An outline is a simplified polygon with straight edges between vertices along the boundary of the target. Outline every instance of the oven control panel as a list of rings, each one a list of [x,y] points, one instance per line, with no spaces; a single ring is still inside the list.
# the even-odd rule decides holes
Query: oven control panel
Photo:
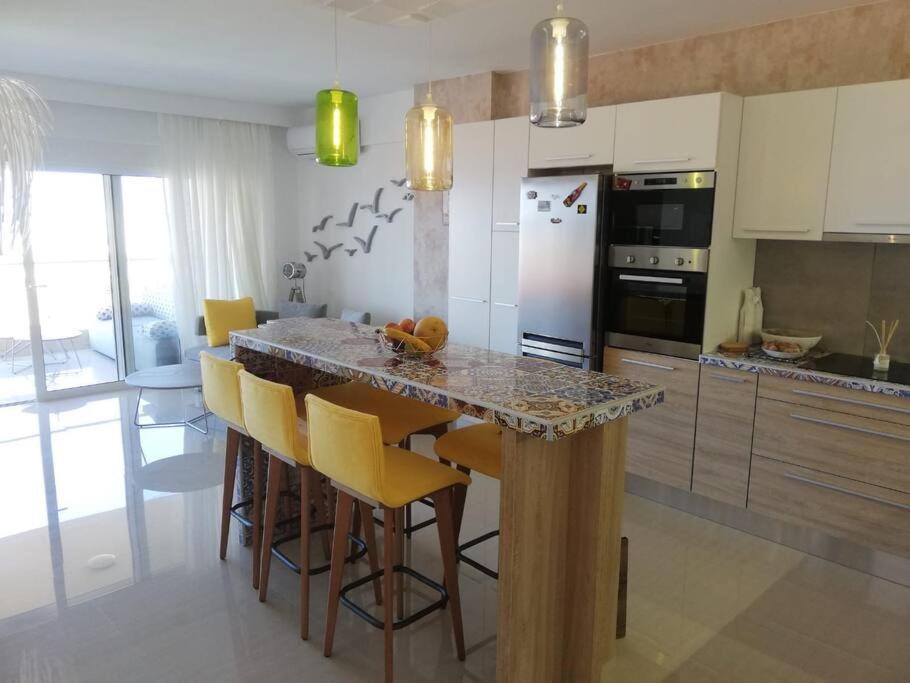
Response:
[[[709,249],[703,249],[630,245],[611,245],[609,249],[608,267],[654,270],[694,272],[707,272],[709,257]]]

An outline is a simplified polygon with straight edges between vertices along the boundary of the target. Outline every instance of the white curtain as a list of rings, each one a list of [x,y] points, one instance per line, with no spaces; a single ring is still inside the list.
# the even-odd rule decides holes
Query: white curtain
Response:
[[[258,308],[271,308],[275,301],[275,278],[271,276],[274,229],[274,203],[270,130],[268,126],[180,116],[160,115],[159,121],[175,283],[175,304],[180,337],[185,346],[195,339],[195,317],[200,314],[203,298],[232,298],[252,296]]]

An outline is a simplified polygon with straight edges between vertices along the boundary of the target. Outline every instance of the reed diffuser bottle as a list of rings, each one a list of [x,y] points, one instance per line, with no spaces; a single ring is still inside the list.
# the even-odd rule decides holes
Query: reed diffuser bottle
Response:
[[[899,325],[899,320],[890,321],[882,320],[879,328],[868,320],[866,323],[873,331],[879,344],[879,352],[874,356],[873,367],[874,371],[879,372],[887,372],[890,367],[890,356],[888,352],[890,344]]]

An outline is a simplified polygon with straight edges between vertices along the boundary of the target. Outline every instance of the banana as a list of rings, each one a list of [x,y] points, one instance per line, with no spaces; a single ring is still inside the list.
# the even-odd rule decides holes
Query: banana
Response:
[[[404,343],[408,351],[426,353],[432,350],[430,346],[422,340],[401,330],[394,328],[385,328],[383,331],[386,337],[395,341],[400,341]]]

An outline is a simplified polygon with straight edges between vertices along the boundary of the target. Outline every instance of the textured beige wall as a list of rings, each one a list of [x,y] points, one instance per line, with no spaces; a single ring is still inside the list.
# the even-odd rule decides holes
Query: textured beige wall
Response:
[[[828,12],[732,31],[594,56],[589,64],[589,106],[596,106],[719,91],[729,92],[743,96],[848,84],[910,78],[910,2],[906,0],[889,1]],[[495,118],[518,116],[528,112],[527,71],[496,74],[492,108]]]

